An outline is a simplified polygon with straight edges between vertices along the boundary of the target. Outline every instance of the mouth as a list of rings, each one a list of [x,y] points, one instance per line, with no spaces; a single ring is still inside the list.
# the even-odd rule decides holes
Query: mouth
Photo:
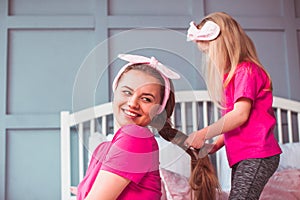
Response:
[[[133,118],[141,116],[141,115],[135,112],[129,111],[131,110],[123,109],[122,109],[125,114],[131,118]]]

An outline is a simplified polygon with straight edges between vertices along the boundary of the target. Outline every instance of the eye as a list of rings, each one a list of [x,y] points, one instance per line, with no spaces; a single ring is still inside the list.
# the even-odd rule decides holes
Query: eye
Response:
[[[147,97],[142,97],[142,100],[146,102],[150,102],[148,103],[152,102],[152,99]]]
[[[132,95],[131,91],[127,90],[123,90],[122,93],[127,96],[128,96]]]
[[[154,102],[154,97],[150,95],[148,96],[143,96],[141,97],[142,101],[147,102],[145,103],[150,103]]]

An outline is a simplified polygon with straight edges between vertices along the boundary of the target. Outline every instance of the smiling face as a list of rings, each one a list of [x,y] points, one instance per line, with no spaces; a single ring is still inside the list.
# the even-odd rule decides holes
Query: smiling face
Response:
[[[119,127],[130,124],[135,124],[141,126],[147,126],[151,122],[153,118],[156,114],[160,106],[161,98],[161,84],[159,80],[151,75],[139,70],[132,69],[127,72],[123,74],[118,82],[118,85],[114,93],[113,108],[116,122]]]

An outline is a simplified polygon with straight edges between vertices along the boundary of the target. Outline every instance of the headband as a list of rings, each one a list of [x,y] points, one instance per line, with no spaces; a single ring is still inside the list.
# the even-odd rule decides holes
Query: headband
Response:
[[[151,67],[158,71],[164,80],[165,84],[165,91],[163,101],[161,106],[157,114],[160,114],[164,109],[168,100],[170,92],[170,83],[169,79],[179,79],[180,75],[170,69],[164,65],[157,61],[155,57],[148,58],[143,56],[126,54],[119,54],[118,57],[123,60],[128,61],[129,63],[122,67],[116,76],[113,82],[112,86],[113,92],[114,92],[117,86],[118,81],[123,72],[127,69],[126,68],[133,64],[147,64]]]
[[[187,41],[198,41],[196,40],[205,41],[209,41],[213,40],[217,38],[220,32],[220,26],[215,23],[211,21],[209,21],[205,22],[205,23],[201,29],[199,29],[196,27],[194,21],[190,22],[190,26],[187,32]]]

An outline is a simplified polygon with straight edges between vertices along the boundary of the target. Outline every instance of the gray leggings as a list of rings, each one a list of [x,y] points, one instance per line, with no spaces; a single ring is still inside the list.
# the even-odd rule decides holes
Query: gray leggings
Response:
[[[236,164],[232,167],[231,190],[229,196],[229,200],[258,200],[262,191],[264,187],[267,183],[269,179],[277,169],[279,164],[280,155],[276,155],[270,157],[259,159],[255,159],[243,160]]]

